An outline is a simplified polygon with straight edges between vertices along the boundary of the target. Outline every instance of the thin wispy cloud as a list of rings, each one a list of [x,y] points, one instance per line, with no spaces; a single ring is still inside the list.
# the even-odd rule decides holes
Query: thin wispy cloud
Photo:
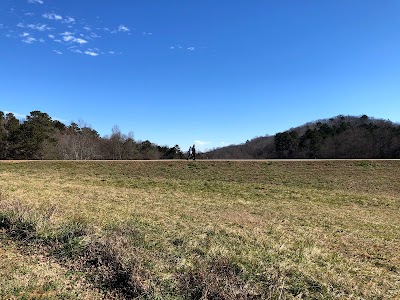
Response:
[[[59,21],[63,20],[63,17],[60,15],[58,15],[54,13],[44,13],[46,14],[42,14],[42,17],[49,20],[54,20]]]
[[[91,33],[90,36],[92,38],[100,38],[103,36],[99,36],[99,35],[95,33]]]
[[[53,52],[59,55],[62,55],[64,53],[58,50],[53,50]]]
[[[211,142],[201,141],[202,140],[199,140],[195,141],[196,146],[197,145],[204,146],[210,144],[211,144]]]
[[[11,113],[12,114],[17,118],[20,119],[26,118],[26,115],[20,113],[8,111],[4,111],[5,116],[6,115]]]
[[[126,26],[122,25],[120,25],[118,29],[118,32],[130,32],[130,28]]]
[[[73,36],[69,35],[68,36],[64,36],[63,39],[65,42],[74,43],[83,44],[87,44],[88,42],[88,41],[81,38],[77,38]]]
[[[72,41],[79,44],[84,44],[88,43],[88,41],[81,38],[77,38]]]
[[[61,121],[59,122],[65,123],[68,121],[62,118],[54,117],[52,119],[56,121]]]
[[[169,49],[172,50],[177,50],[182,49],[184,48],[180,45],[172,45],[174,46],[170,46]]]
[[[84,52],[82,50],[73,48],[70,48],[69,50],[74,53],[82,54]]]
[[[83,53],[85,53],[85,54],[90,56],[95,57],[99,55],[99,53],[94,51],[95,50],[89,49]]]
[[[59,34],[63,36],[68,36],[73,35],[73,33],[68,31],[66,31],[64,32]]]
[[[193,46],[187,46],[185,47],[181,45],[174,45],[169,47],[170,50],[178,50],[192,52],[197,50],[199,48],[197,48]]]
[[[42,0],[28,0],[26,1],[30,4],[44,4],[44,1]]]
[[[70,35],[67,35],[63,37],[63,40],[66,42],[70,42],[76,38]]]
[[[66,17],[63,21],[63,23],[69,24],[74,23],[76,22],[74,18],[72,17],[68,17],[70,16]]]
[[[20,27],[25,28],[29,28],[33,30],[42,31],[40,32],[52,30],[52,28],[45,24],[37,23],[39,24],[29,24],[25,26],[23,25]]]
[[[193,144],[195,144],[197,149],[200,151],[205,151],[207,146],[208,149],[212,143],[210,142],[198,140],[197,140],[193,142],[195,143]]]
[[[37,41],[36,39],[30,36],[25,37],[22,41],[22,42],[29,44],[31,44]]]
[[[87,44],[88,42],[87,40],[80,38],[76,38],[72,32],[64,32],[64,33],[59,34],[63,36],[63,41],[69,43]]]

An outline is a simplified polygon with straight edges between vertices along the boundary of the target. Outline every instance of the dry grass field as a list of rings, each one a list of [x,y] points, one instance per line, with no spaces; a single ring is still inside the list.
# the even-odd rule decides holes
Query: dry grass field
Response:
[[[33,162],[0,162],[0,299],[99,299],[103,298],[178,299],[400,299],[400,161],[286,161],[252,161],[76,162],[37,161]]]

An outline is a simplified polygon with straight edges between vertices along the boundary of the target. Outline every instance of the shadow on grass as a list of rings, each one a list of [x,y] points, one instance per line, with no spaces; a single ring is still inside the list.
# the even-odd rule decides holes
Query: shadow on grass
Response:
[[[92,231],[84,219],[74,218],[56,228],[51,228],[42,215],[38,215],[33,208],[28,208],[17,201],[6,204],[2,202],[0,208],[0,229],[10,238],[29,249],[29,247],[42,248],[48,253],[75,271],[84,272],[95,285],[106,291],[113,294],[119,299],[130,299],[150,294],[149,275],[141,266],[139,260],[135,255],[135,249],[131,249],[129,242],[125,237],[114,234],[99,236]],[[47,220],[51,216],[47,215]]]

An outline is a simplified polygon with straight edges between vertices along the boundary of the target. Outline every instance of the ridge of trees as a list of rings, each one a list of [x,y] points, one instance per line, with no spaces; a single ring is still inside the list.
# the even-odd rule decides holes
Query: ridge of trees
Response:
[[[211,158],[220,158],[224,159],[231,158],[253,159],[272,158],[287,159],[294,158],[335,158],[339,159],[372,158],[379,159],[400,158],[400,125],[387,120],[377,119],[364,115],[359,117],[339,115],[333,118],[320,120],[313,122],[270,136],[258,137],[239,145],[233,145],[212,150],[204,154],[204,157]]]
[[[53,120],[48,114],[40,111],[33,111],[22,121],[18,120],[13,113],[5,113],[0,110],[0,159],[12,159],[19,160],[30,159],[34,160],[39,159],[87,160],[97,159],[112,160],[151,159],[172,159],[183,158],[183,154],[178,145],[171,147],[157,145],[148,141],[136,141],[131,133],[127,135],[121,133],[117,126],[114,127],[110,136],[100,137],[98,132],[82,122],[78,124],[73,122],[68,126],[57,120]]]

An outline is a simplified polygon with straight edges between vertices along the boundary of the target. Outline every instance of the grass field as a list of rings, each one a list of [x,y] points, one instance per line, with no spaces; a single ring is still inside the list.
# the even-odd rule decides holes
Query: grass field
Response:
[[[8,275],[0,278],[0,297],[24,299],[125,298],[156,299],[290,299],[294,298],[321,299],[400,299],[400,161],[357,161],[257,162],[235,161],[95,162],[62,162],[38,161],[34,162],[0,162],[0,272]]]

